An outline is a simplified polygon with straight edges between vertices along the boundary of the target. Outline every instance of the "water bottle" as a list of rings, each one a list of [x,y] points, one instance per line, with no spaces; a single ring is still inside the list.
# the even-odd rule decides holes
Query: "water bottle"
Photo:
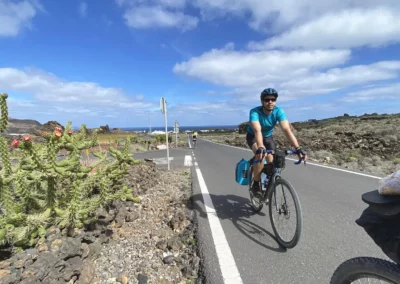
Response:
[[[267,187],[268,183],[268,179],[269,180],[265,173],[262,172],[261,175],[261,180],[263,183],[262,190],[265,191]]]

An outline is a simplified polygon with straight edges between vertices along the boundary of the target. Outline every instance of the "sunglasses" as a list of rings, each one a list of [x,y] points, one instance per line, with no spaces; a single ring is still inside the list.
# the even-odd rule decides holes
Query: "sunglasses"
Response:
[[[262,100],[265,102],[275,102],[276,100],[276,98],[266,98]]]

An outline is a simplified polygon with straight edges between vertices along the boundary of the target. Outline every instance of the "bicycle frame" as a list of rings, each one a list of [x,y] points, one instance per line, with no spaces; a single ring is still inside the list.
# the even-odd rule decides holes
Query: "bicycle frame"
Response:
[[[263,201],[265,201],[269,195],[270,195],[272,190],[275,191],[277,191],[276,190],[275,186],[274,186],[277,179],[281,178],[281,173],[282,169],[273,167],[273,172],[268,181],[268,182],[265,186],[265,190],[263,194]],[[275,206],[276,211],[278,211],[278,203],[276,199],[277,198],[276,193],[277,192],[274,192]],[[267,174],[265,178],[262,182],[262,187],[264,187],[265,181],[268,177]],[[287,202],[285,193],[283,190],[283,196],[285,203]]]
[[[263,201],[265,201],[270,193],[271,190],[275,190],[275,185],[274,187],[275,181],[279,178],[281,178],[281,174],[282,168],[276,168],[273,164],[273,172],[271,176],[270,176],[264,192],[263,193]],[[260,182],[262,182],[261,187],[264,187],[264,182],[268,177],[268,176],[264,171],[265,167],[268,163],[266,159],[264,161],[264,167],[262,171],[266,175],[265,179]],[[292,154],[296,154],[296,152],[291,150],[285,150],[285,154],[288,155]],[[249,160],[251,166],[256,163],[260,162],[261,161],[257,160],[252,161],[254,157],[253,158]],[[276,211],[278,211],[278,203],[276,199],[276,191],[274,195]],[[295,165],[299,165],[302,161],[304,159],[299,159],[298,161],[294,162]],[[267,150],[266,153],[269,154],[274,154],[274,151],[270,150]],[[287,202],[285,193],[282,191],[285,203]]]

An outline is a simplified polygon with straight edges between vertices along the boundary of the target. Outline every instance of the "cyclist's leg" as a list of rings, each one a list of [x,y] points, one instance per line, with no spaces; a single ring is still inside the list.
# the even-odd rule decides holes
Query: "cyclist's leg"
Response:
[[[265,156],[264,158],[261,162],[261,163],[252,164],[254,181],[252,186],[252,190],[256,193],[257,192],[261,192],[260,179],[261,181],[261,172],[263,168]],[[247,134],[246,138],[249,148],[252,149],[253,153],[255,154],[259,146],[257,144],[254,136],[255,135]]]
[[[274,140],[272,136],[268,136],[263,139],[263,142],[267,150],[271,150],[275,151],[276,149],[276,145]],[[268,154],[266,158],[267,160],[266,171],[267,175],[270,175],[272,173],[273,169],[273,155],[269,154]]]

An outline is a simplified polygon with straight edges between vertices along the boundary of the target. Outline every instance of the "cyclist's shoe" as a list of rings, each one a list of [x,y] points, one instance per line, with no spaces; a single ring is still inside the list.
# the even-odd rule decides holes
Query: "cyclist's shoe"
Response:
[[[253,182],[253,186],[252,184],[251,190],[253,194],[254,197],[258,198],[262,198],[262,193],[260,185],[260,182]]]

